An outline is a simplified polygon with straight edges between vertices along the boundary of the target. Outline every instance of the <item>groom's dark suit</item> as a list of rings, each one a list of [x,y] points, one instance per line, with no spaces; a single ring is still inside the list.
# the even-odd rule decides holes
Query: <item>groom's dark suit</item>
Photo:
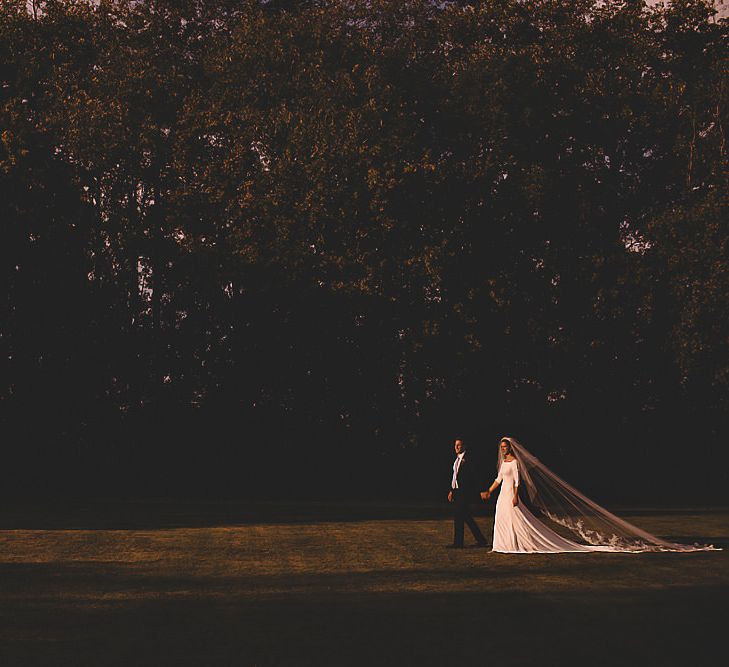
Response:
[[[465,451],[456,475],[457,488],[450,488],[453,498],[454,520],[454,535],[453,546],[462,547],[464,543],[464,524],[468,526],[477,543],[486,545],[487,541],[472,516],[469,503],[480,501],[481,486],[478,471],[480,467]]]

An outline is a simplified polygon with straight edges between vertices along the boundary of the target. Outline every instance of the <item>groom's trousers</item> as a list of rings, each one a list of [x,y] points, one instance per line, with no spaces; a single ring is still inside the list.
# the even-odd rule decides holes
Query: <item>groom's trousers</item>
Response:
[[[472,516],[467,495],[461,489],[453,489],[454,529],[454,535],[453,544],[457,546],[463,546],[464,542],[464,524],[467,525],[477,543],[486,544],[487,541]]]

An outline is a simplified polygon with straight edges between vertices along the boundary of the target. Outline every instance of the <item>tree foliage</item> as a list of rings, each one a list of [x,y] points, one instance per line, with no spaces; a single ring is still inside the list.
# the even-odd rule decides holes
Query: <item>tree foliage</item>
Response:
[[[668,480],[680,479],[685,448],[695,446],[725,464],[729,401],[729,291],[727,201],[727,27],[703,1],[679,0],[653,9],[636,0],[496,0],[437,3],[420,0],[334,0],[314,2],[72,1],[23,2],[4,1],[0,10],[0,216],[3,220],[2,273],[6,286],[0,329],[2,418],[14,462],[37,470],[38,485],[152,492],[238,493],[270,488],[261,468],[261,446],[278,483],[297,494],[428,492],[439,483],[451,434],[465,429],[478,442],[509,431],[538,442],[545,456],[599,486],[621,468],[624,447],[661,457]],[[713,483],[724,484],[727,475],[717,465]]]

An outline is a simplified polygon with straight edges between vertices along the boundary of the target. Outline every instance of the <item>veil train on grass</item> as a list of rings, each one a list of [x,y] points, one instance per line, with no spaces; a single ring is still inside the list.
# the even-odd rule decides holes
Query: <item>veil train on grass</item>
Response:
[[[553,472],[514,438],[504,437],[511,445],[511,450],[519,468],[519,487],[523,498],[525,493],[530,509],[541,517],[570,531],[571,538],[602,551],[629,552],[691,552],[720,550],[712,545],[698,544],[689,545],[667,541],[637,527],[613,514],[584,495]],[[501,468],[503,454],[499,448],[497,471]]]

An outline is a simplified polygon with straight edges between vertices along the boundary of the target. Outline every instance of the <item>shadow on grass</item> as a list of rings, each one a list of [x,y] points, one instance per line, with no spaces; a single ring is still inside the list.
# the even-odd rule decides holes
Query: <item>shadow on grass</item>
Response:
[[[1,657],[3,666],[70,665],[79,666],[214,666],[439,665],[649,665],[720,664],[724,652],[724,610],[729,589],[725,587],[681,589],[549,594],[509,593],[331,593],[220,597],[166,596],[115,601],[83,596],[41,594],[21,599],[2,599],[0,606]]]
[[[127,597],[139,600],[167,595],[184,597],[257,596],[262,597],[281,594],[327,594],[333,591],[366,593],[404,589],[459,590],[465,581],[482,589],[503,590],[502,582],[521,577],[520,590],[528,589],[528,581],[532,578],[537,589],[543,591],[547,581],[557,582],[561,577],[574,576],[576,568],[573,560],[556,563],[552,560],[549,564],[527,568],[500,564],[489,569],[481,568],[464,569],[464,563],[438,568],[405,567],[360,571],[235,574],[224,576],[202,576],[181,572],[174,574],[156,569],[154,564],[137,564],[93,562],[0,563],[0,579],[3,583],[2,599],[25,598],[48,602],[77,597],[110,601]],[[579,565],[580,576],[588,579],[595,574],[605,577],[618,576],[626,562],[608,557],[591,565],[584,559]],[[590,558],[590,554],[580,554],[578,558]]]

